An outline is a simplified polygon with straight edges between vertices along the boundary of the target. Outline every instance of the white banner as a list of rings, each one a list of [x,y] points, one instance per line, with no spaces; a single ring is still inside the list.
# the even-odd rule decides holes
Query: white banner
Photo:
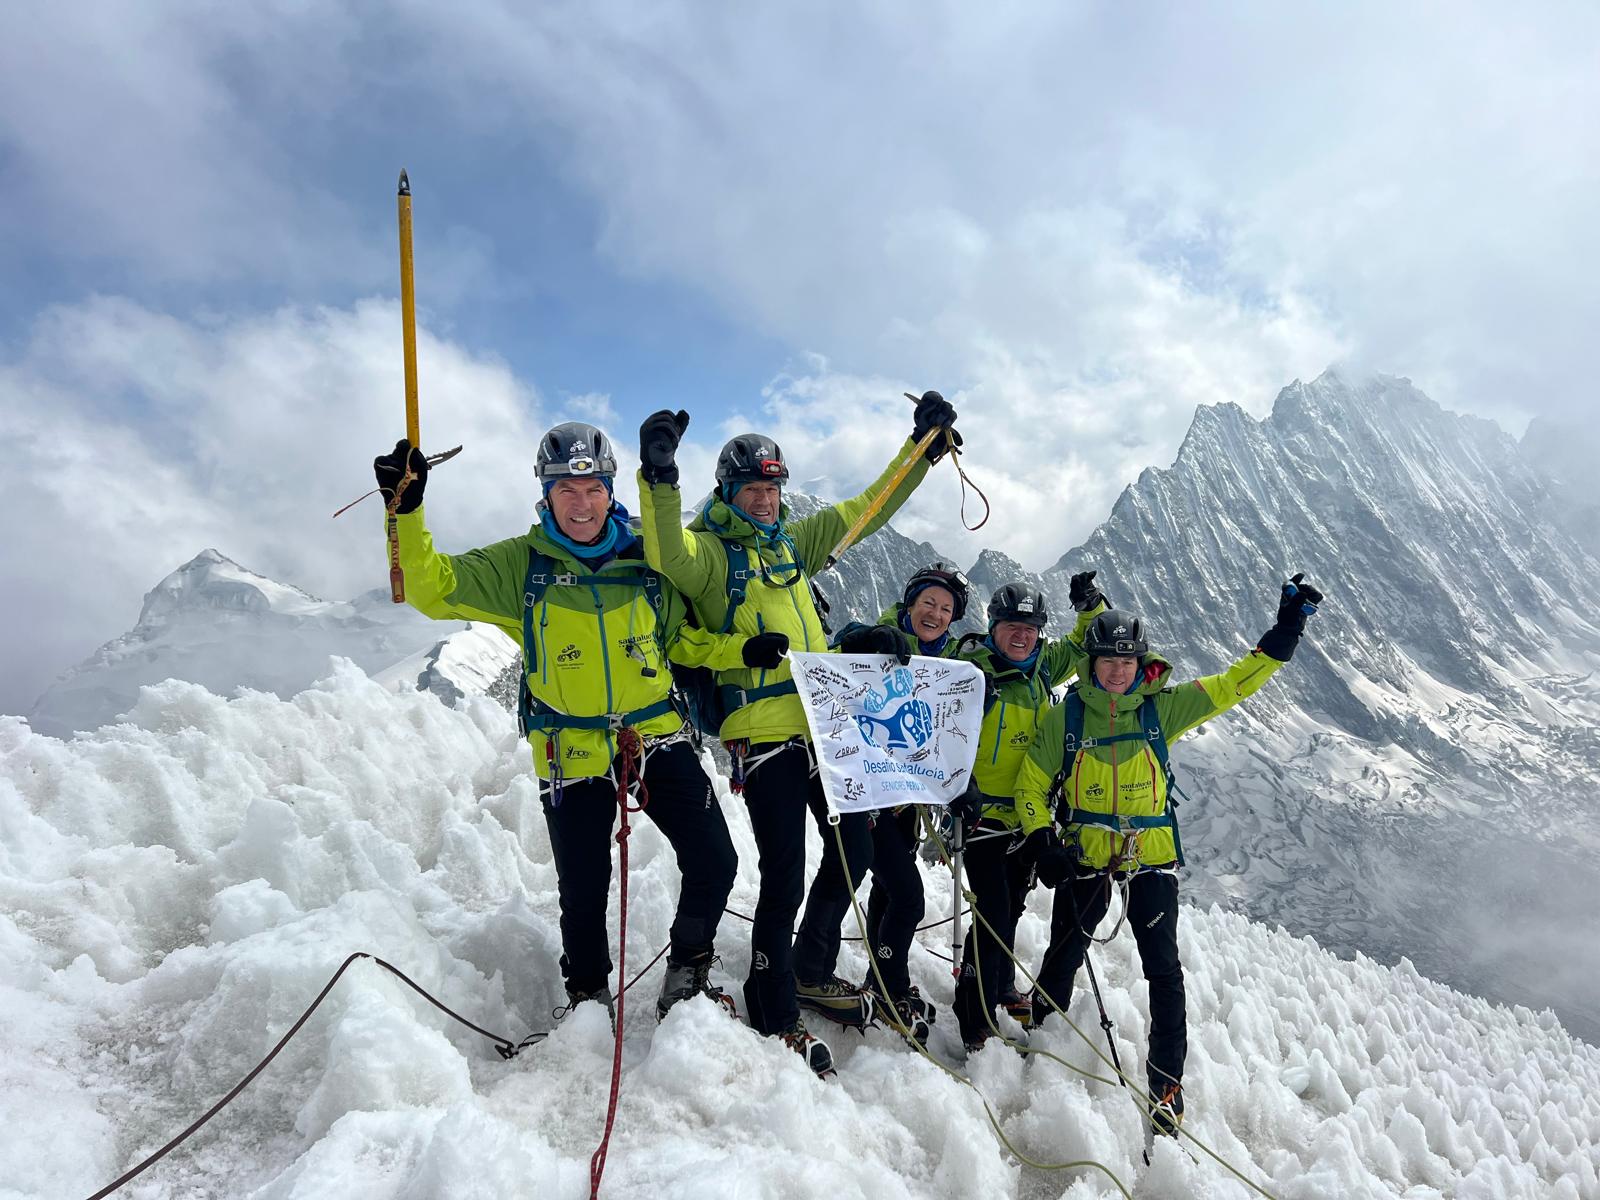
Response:
[[[977,750],[983,716],[984,681],[979,667],[964,661],[916,656],[903,668],[890,656],[791,652],[789,660],[814,741],[822,781],[831,809],[844,814],[916,803],[942,805],[960,795],[967,787]]]

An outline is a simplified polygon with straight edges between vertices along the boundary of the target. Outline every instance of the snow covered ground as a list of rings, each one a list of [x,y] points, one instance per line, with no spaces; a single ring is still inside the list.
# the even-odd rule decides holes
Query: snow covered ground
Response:
[[[474,696],[449,709],[428,693],[391,691],[343,662],[321,683],[287,701],[262,692],[224,700],[191,683],[146,688],[127,721],[62,743],[0,716],[0,1132],[0,1199],[86,1197],[186,1125],[261,1058],[350,951],[378,953],[475,1022],[513,1037],[545,1024],[561,997],[554,871],[527,755],[503,709]],[[1338,960],[1313,944],[1218,910],[1185,909],[1182,932],[1190,1002],[1189,1129],[1279,1197],[1600,1197],[1600,1051],[1570,1037],[1553,1017],[1466,997],[1399,967]],[[122,1192],[129,1197],[387,1198],[584,1196],[605,1113],[610,1029],[593,1006],[573,1013],[548,1040],[512,1063],[369,963],[355,966],[275,1063],[191,1142]],[[831,1035],[840,1075],[818,1082],[795,1056],[695,1000],[655,1023],[659,967],[629,995],[623,1093],[602,1195],[613,1197],[1106,1197],[1120,1194],[1104,1173],[1019,1167],[995,1141],[978,1095],[907,1050],[888,1031]],[[1096,1158],[1141,1197],[1255,1195],[1207,1158],[1197,1164],[1164,1142],[1144,1166],[1140,1120],[1123,1091],[992,1043],[966,1067],[1020,1151],[1043,1162]],[[665,845],[646,821],[631,842],[630,975],[664,944],[677,877]],[[1097,957],[1124,1064],[1143,1062],[1145,990],[1126,931]],[[754,907],[754,851],[741,803],[724,797],[743,865],[731,907]],[[1055,1019],[1035,1040],[1085,1070],[1102,1069],[1092,1052]],[[722,926],[723,980],[743,979],[748,928],[730,916]],[[1025,963],[1043,950],[1046,896],[1038,892],[1018,934]],[[948,1001],[950,968],[929,952],[912,964],[924,993]],[[933,1048],[953,1064],[957,1045],[943,1013]],[[948,881],[929,869],[930,909],[947,910]],[[1091,998],[1078,994],[1071,1015],[1093,1032]],[[858,978],[865,959],[850,945],[840,973]],[[946,929],[922,934],[930,950],[946,951]]]

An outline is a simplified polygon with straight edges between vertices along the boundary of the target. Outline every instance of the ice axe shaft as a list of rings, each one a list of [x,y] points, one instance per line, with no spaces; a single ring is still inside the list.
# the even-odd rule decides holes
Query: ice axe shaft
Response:
[[[927,432],[898,465],[885,486],[877,494],[841,538],[827,557],[821,570],[826,571],[836,564],[838,559],[862,534],[866,528],[882,509],[888,499],[897,489],[934,440],[944,430],[945,426],[936,426]]]
[[[417,371],[411,192],[407,173],[403,168],[399,175],[397,201],[400,262],[401,301],[407,438],[415,448],[421,446]]]

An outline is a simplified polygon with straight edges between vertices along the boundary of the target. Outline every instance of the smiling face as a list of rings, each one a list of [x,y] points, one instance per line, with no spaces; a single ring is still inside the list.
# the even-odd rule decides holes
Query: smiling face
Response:
[[[1134,657],[1099,657],[1094,660],[1094,675],[1096,680],[1104,690],[1118,694],[1125,693],[1133,681],[1138,670],[1138,659]]]
[[[936,641],[948,631],[954,616],[954,597],[948,590],[937,585],[930,585],[919,591],[906,610],[909,624],[920,641],[927,643]]]
[[[993,641],[1003,655],[1012,662],[1023,662],[1032,654],[1038,643],[1040,630],[1032,624],[1019,621],[1004,620],[996,623],[992,630]]]
[[[731,503],[765,525],[777,522],[781,507],[781,489],[778,484],[767,482],[753,482],[742,485],[734,495]]]
[[[605,522],[612,503],[612,496],[604,481],[597,478],[559,480],[551,487],[546,500],[561,533],[580,545],[593,543],[601,537],[605,530]]]

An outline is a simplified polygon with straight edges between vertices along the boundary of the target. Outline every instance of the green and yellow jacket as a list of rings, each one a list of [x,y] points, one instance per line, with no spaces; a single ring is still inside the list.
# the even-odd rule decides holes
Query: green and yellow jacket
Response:
[[[1167,781],[1147,741],[1135,739],[1075,751],[1071,762],[1063,763],[1066,728],[1066,705],[1047,713],[1016,776],[1015,802],[1025,834],[1045,826],[1052,818],[1049,796],[1058,777],[1062,782],[1061,810],[1064,817],[1070,808],[1120,817],[1155,817],[1168,812]],[[1224,672],[1175,686],[1166,686],[1171,666],[1157,655],[1145,655],[1142,679],[1130,694],[1117,696],[1087,681],[1077,688],[1085,707],[1083,736],[1088,740],[1141,731],[1140,705],[1155,704],[1165,738],[1170,743],[1255,692],[1284,664],[1255,649]],[[1107,867],[1115,854],[1119,868],[1172,865],[1178,858],[1171,826],[1124,833],[1090,823],[1069,823],[1068,834],[1077,841],[1083,864],[1097,870]]]
[[[501,628],[522,647],[526,682],[536,704],[576,718],[638,712],[667,701],[673,678],[662,654],[687,665],[704,665],[717,655],[738,657],[740,641],[707,634],[685,624],[686,603],[670,585],[661,586],[662,611],[659,618],[642,587],[617,584],[550,584],[532,613],[533,645],[525,644],[524,599],[531,549],[554,561],[557,572],[581,575],[637,574],[646,568],[639,543],[597,569],[572,555],[535,525],[525,534],[457,555],[436,551],[421,508],[396,518],[407,602],[430,618],[484,621]],[[615,733],[607,729],[565,728],[552,737],[537,728],[529,733],[537,776],[549,779],[551,756],[560,754],[562,777],[579,778],[606,774],[616,752]],[[671,707],[636,723],[640,734],[659,737],[677,732],[684,721]]]
[[[793,689],[790,664],[785,660],[775,671],[745,668],[739,651],[745,638],[764,632],[784,632],[793,651],[825,652],[828,642],[810,593],[809,576],[821,567],[841,537],[886,488],[890,475],[915,445],[908,439],[884,473],[862,494],[789,524],[787,506],[780,511],[784,539],[768,539],[724,502],[715,499],[684,529],[681,523],[681,492],[676,484],[649,484],[639,475],[642,529],[647,560],[689,599],[701,629],[721,631],[729,607],[729,559],[723,541],[737,542],[745,548],[752,572],[743,603],[736,608],[731,636],[698,646],[698,664],[714,669],[718,683],[752,691],[787,684],[783,693],[763,696],[731,709],[718,734],[723,741],[775,742],[809,735],[801,703]],[[925,476],[929,465],[920,457],[863,530],[863,538],[885,525]]]
[[[1053,702],[1052,691],[1087,667],[1087,658],[1082,649],[1082,639],[1095,615],[1104,610],[1103,604],[1092,611],[1079,614],[1072,633],[1065,638],[1040,640],[1038,656],[1028,672],[985,644],[966,640],[958,656],[976,664],[986,676],[986,709],[973,770],[975,781],[987,800],[981,816],[1014,828],[1020,822],[1012,802],[1018,770],[1029,750],[1038,725]]]

